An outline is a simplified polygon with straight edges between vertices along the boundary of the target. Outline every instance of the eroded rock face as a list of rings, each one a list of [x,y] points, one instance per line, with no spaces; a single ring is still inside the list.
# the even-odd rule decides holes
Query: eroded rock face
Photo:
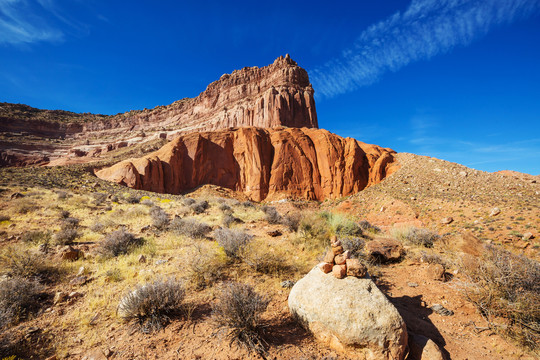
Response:
[[[165,137],[171,139],[185,133],[211,131],[233,127],[253,126],[266,128],[278,126],[318,128],[314,97],[314,91],[310,84],[307,72],[288,56],[276,59],[271,65],[263,67],[248,67],[225,74],[218,80],[212,83],[196,98],[179,100],[167,106],[159,106],[153,109],[129,112],[112,116],[88,114],[79,114],[56,110],[38,110],[25,105],[0,103],[0,133],[8,134],[8,141],[0,143],[0,156],[5,151],[18,152],[20,157],[1,156],[7,159],[1,165],[18,165],[16,159],[26,157],[24,149],[19,149],[20,139],[26,136],[47,139],[55,139],[52,149],[44,149],[52,160],[58,157],[66,157],[70,158],[103,154],[123,144],[127,146]],[[35,141],[34,155],[42,150],[43,145]]]
[[[289,296],[288,303],[291,313],[295,316],[321,341],[338,350],[349,352],[360,358],[372,359],[399,360],[405,357],[407,349],[407,336],[406,325],[397,310],[369,278],[347,277],[339,280],[330,274],[325,274],[316,266],[303,278],[294,285]]]
[[[157,151],[142,158],[123,161],[113,166],[96,172],[98,177],[134,188],[156,192],[178,194],[205,184],[212,184],[243,192],[253,200],[258,201],[269,198],[276,198],[282,195],[313,200],[322,200],[350,195],[382,180],[393,170],[395,151],[363,143],[351,138],[342,138],[325,130],[301,128],[281,128],[267,129],[251,127],[184,135],[170,142]]]

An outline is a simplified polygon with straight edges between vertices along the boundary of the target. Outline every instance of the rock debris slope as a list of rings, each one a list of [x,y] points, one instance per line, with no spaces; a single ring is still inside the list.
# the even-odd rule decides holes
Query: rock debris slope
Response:
[[[134,188],[157,192],[178,194],[206,184],[212,184],[243,192],[250,198],[256,201],[283,196],[317,200],[347,196],[379,182],[392,172],[396,167],[393,150],[363,143],[351,138],[343,138],[322,129],[294,128],[278,128],[268,129],[250,127],[219,131],[188,134],[175,139],[157,151],[138,159],[130,159],[96,172],[98,177]]]

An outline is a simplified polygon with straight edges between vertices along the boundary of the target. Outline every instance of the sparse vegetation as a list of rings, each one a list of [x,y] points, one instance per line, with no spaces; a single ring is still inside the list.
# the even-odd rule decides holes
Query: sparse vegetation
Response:
[[[406,227],[402,228],[394,228],[391,233],[395,238],[411,245],[427,247],[433,247],[434,242],[438,241],[440,239],[440,235],[427,229],[418,228],[414,227]]]
[[[73,243],[80,235],[79,230],[78,232],[79,220],[72,217],[62,218],[61,224],[61,228],[54,236],[54,240],[56,244],[61,245],[67,245]]]
[[[196,289],[201,289],[212,285],[222,277],[226,264],[226,257],[223,251],[217,248],[211,244],[206,244],[196,243],[189,250],[186,257],[186,261],[187,279],[193,284]]]
[[[41,305],[41,299],[42,286],[35,280],[30,280],[18,277],[11,278],[0,280],[0,330],[12,325],[25,318],[30,314],[38,310]]]
[[[232,259],[239,259],[242,251],[245,246],[252,240],[252,236],[248,234],[241,230],[230,229],[220,228],[215,231],[215,237],[218,243],[223,249],[228,257]]]
[[[150,210],[150,215],[152,220],[152,224],[156,229],[160,230],[164,230],[169,225],[170,221],[169,216],[161,207],[157,206],[153,206]]]
[[[118,306],[118,313],[125,321],[134,322],[139,326],[141,331],[145,333],[153,332],[162,329],[165,324],[169,321],[171,316],[179,314],[182,309],[183,302],[185,297],[185,291],[182,283],[171,278],[166,280],[158,280],[138,287],[123,297]]]
[[[114,257],[128,253],[136,247],[141,246],[144,242],[144,240],[140,238],[137,238],[132,234],[128,232],[123,229],[112,232],[105,236],[104,240],[100,243],[100,252],[103,256],[108,257]]]
[[[281,222],[282,218],[278,211],[277,211],[275,207],[264,205],[261,209],[265,214],[265,219],[268,223],[273,224],[277,224]]]
[[[50,232],[48,231],[41,231],[37,230],[39,231],[30,231],[26,232],[21,235],[21,240],[26,243],[35,244],[46,244],[46,245],[50,243],[52,237]]]
[[[264,325],[262,321],[261,316],[267,308],[269,301],[254,291],[252,287],[246,284],[236,283],[228,283],[223,289],[219,297],[219,301],[213,308],[213,318],[221,332],[226,332],[225,336],[229,339],[230,344],[235,343],[246,348],[250,351],[254,351],[260,354],[266,353],[266,342],[264,339]]]
[[[203,238],[213,229],[205,223],[200,222],[195,219],[189,218],[175,218],[170,224],[169,229],[175,233],[175,234],[182,235],[195,239],[199,238]]]
[[[190,207],[193,211],[196,214],[200,214],[204,212],[208,209],[210,205],[209,205],[208,201],[204,200],[200,200],[202,201],[192,203],[190,206]]]
[[[50,279],[57,271],[43,256],[43,255],[36,252],[17,245],[14,245],[5,247],[0,255],[0,272],[5,275],[15,278],[16,277],[20,278],[35,279],[42,281]]]

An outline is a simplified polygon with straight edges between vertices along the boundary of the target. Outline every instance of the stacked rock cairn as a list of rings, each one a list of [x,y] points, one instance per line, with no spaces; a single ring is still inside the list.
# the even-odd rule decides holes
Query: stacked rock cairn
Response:
[[[348,276],[363,277],[367,274],[367,268],[357,259],[351,259],[349,251],[344,251],[340,241],[335,235],[331,239],[331,248],[324,257],[323,262],[319,264],[319,268],[325,273],[327,274],[331,272],[336,278],[341,279]]]

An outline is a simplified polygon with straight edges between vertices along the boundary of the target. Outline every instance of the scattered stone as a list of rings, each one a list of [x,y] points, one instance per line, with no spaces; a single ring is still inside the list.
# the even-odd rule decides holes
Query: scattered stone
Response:
[[[445,269],[443,265],[435,263],[431,264],[430,263],[426,269],[426,274],[429,279],[431,279],[439,281],[445,281]]]
[[[328,251],[325,255],[323,259],[323,260],[325,263],[334,264],[334,258],[335,256],[332,250],[328,250]]]
[[[323,262],[318,265],[321,270],[322,271],[326,274],[332,271],[334,265],[329,263]]]
[[[468,175],[467,172],[463,171],[460,171],[459,174],[460,176],[465,177]]]
[[[347,276],[362,277],[364,277],[367,273],[367,269],[364,264],[363,264],[357,259],[346,259]]]
[[[347,276],[347,269],[345,265],[334,265],[332,269],[332,274],[338,279],[342,279]]]
[[[412,288],[418,287],[418,283],[413,282],[409,282],[406,284],[410,287],[414,287]]]
[[[429,308],[438,314],[444,316],[449,316],[454,315],[454,311],[450,310],[439,304],[434,304]]]
[[[455,220],[451,217],[446,217],[441,220],[441,223],[446,225],[451,223]]]
[[[280,285],[281,285],[282,288],[292,288],[295,284],[297,282],[290,280],[284,280],[286,281],[282,281]]]
[[[85,284],[91,280],[86,276],[82,275],[84,276],[78,276],[73,279],[70,281],[70,285],[76,285],[81,286]]]
[[[332,248],[333,247],[341,246],[341,241],[336,237],[338,236],[333,235],[330,240]]]
[[[277,237],[282,235],[281,231],[277,230],[273,230],[275,231],[268,231],[267,234],[271,237]]]
[[[296,317],[314,334],[317,339],[337,350],[342,351],[346,350],[353,358],[384,359],[395,359],[402,360],[405,356],[407,348],[407,336],[406,325],[396,309],[385,296],[369,278],[348,277],[341,279],[326,275],[314,268],[292,288],[288,301],[290,312]]]
[[[446,360],[439,346],[434,342],[430,339],[424,336],[412,333],[409,333],[409,358],[412,360]]]
[[[140,230],[141,234],[142,233],[149,231],[151,229],[151,225],[147,225],[143,227]]]
[[[344,251],[342,246],[341,245],[339,246],[332,246],[332,250],[334,255],[338,255],[343,253]]]
[[[403,247],[399,241],[392,239],[379,238],[368,242],[365,247],[367,255],[372,258],[382,263],[387,262],[396,261],[400,259],[405,253]]]
[[[87,269],[83,266],[81,266],[78,271],[77,276],[80,276],[84,274],[86,270]]]
[[[60,292],[56,292],[54,297],[53,304],[56,305],[63,302],[67,300],[68,295],[64,292],[62,291],[58,291]]]
[[[138,262],[141,263],[146,263],[147,261],[146,257],[142,254],[140,254],[138,258]]]
[[[522,239],[525,240],[530,240],[535,238],[533,234],[530,232],[526,232],[525,234],[524,232]]]
[[[155,265],[160,265],[165,263],[168,261],[165,259],[160,259],[162,260],[157,260],[155,261]]]
[[[107,358],[103,351],[100,349],[93,349],[84,354],[81,360],[107,360]]]
[[[501,210],[497,207],[496,207],[492,209],[489,215],[491,217],[495,216],[501,213]]]
[[[79,292],[74,291],[72,292],[68,295],[69,300],[70,299],[75,299],[83,296],[83,294]]]
[[[74,261],[80,258],[83,258],[84,256],[83,252],[80,250],[68,245],[69,246],[65,246],[60,252],[60,255],[61,259],[65,260]]]

